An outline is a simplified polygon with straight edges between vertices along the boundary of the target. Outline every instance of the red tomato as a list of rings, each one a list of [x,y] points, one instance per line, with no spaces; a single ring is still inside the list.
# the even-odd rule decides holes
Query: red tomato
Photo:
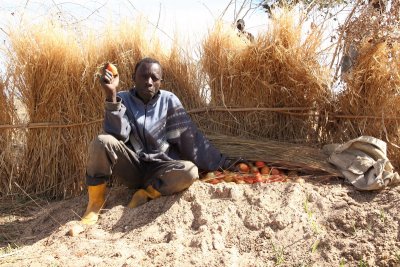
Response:
[[[260,173],[257,173],[253,179],[255,183],[259,182],[263,182],[263,179]]]
[[[247,183],[249,184],[253,184],[254,183],[254,179],[250,177],[245,177],[243,180]]]
[[[286,177],[281,175],[272,175],[269,180],[269,182],[282,182],[286,181]]]
[[[265,162],[261,161],[256,161],[255,164],[255,166],[259,168],[263,168],[265,165],[266,167]]]
[[[271,174],[274,175],[280,175],[281,174],[279,170],[275,168],[272,168],[271,170]]]
[[[221,180],[219,179],[211,179],[213,180],[209,180],[208,183],[213,184],[217,184],[221,182]]]
[[[113,75],[113,76],[117,76],[118,75],[118,71],[116,67],[116,66],[111,63],[108,63],[106,67],[106,69],[110,71]]]

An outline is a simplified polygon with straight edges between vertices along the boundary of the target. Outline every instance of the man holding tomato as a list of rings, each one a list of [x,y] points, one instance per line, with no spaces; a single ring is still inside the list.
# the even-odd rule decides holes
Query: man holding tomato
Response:
[[[134,208],[160,196],[173,194],[186,189],[199,177],[199,171],[210,171],[233,168],[236,161],[225,156],[206,139],[193,123],[183,107],[180,101],[173,93],[160,89],[162,80],[162,67],[157,60],[150,58],[144,58],[136,64],[132,78],[135,83],[134,88],[116,93],[119,82],[119,74],[107,65],[100,78],[100,83],[106,97],[104,124],[104,134],[100,134],[90,145],[86,177],[86,183],[88,187],[89,202],[82,220],[83,224],[93,224],[97,222],[99,212],[105,202],[106,184],[112,174],[119,178],[121,182],[130,188],[138,189],[133,195],[128,207]]]

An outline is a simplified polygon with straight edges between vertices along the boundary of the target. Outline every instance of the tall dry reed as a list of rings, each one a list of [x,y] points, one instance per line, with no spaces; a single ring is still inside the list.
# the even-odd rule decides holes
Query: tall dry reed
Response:
[[[172,48],[164,57],[161,61],[163,68],[163,75],[164,77],[163,88],[176,94],[181,101],[184,107],[188,110],[199,108],[205,106],[205,100],[202,94],[202,81],[197,62],[196,62],[187,54],[190,49],[184,50],[179,44],[178,40],[175,39]]]
[[[400,64],[398,42],[363,42],[359,50],[360,56],[352,71],[346,76],[347,88],[333,101],[327,70],[320,63],[321,30],[317,29],[304,33],[302,20],[288,10],[273,18],[269,29],[252,43],[241,37],[229,26],[218,23],[205,39],[201,56],[201,67],[175,42],[170,50],[163,46],[144,21],[124,22],[100,36],[92,33],[79,34],[74,30],[59,27],[53,23],[26,26],[14,31],[11,36],[10,61],[11,79],[27,110],[30,126],[26,129],[15,129],[26,143],[23,152],[19,157],[18,173],[12,177],[28,194],[43,194],[50,197],[64,197],[80,193],[83,188],[88,143],[101,131],[104,108],[104,96],[97,80],[97,74],[107,61],[117,65],[120,76],[120,91],[134,87],[132,76],[135,64],[142,58],[149,56],[160,60],[164,70],[164,88],[176,93],[195,121],[203,131],[244,137],[250,139],[267,139],[313,144],[335,141],[344,141],[362,134],[369,134],[396,144],[399,140],[397,120],[390,117],[400,117],[397,110],[399,81],[398,70]],[[9,178],[10,169],[1,160],[0,185],[5,189],[1,193],[21,190],[14,187]],[[8,112],[13,110],[3,92],[0,98],[0,106],[6,106],[8,111],[0,110],[0,124],[15,123]],[[6,140],[10,134],[2,128],[0,146],[13,143]],[[390,156],[399,160],[394,146],[390,146]],[[326,110],[336,111],[326,119]],[[364,116],[376,116],[373,120]]]
[[[13,173],[13,165],[12,152],[13,146],[12,137],[13,129],[7,128],[0,129],[0,196],[8,193],[10,190]],[[14,109],[10,95],[10,91],[6,92],[7,89],[5,81],[0,80],[0,125],[10,125],[12,124]]]
[[[400,141],[400,134],[399,130],[400,118],[399,98],[400,90],[400,57],[399,53],[400,43],[400,22],[399,13],[400,3],[393,2],[390,10],[384,12],[368,5],[362,6],[359,16],[354,18],[344,32],[345,36],[345,50],[352,46],[353,51],[351,68],[346,72],[342,74],[345,88],[337,97],[335,113],[339,114],[333,121],[333,127],[328,127],[335,142],[343,142],[362,135],[370,135],[388,142],[389,157],[396,167],[400,167],[400,156],[398,152]]]
[[[385,42],[374,44],[365,41],[359,48],[359,57],[353,69],[344,78],[347,85],[346,89],[338,97],[336,106],[338,114],[346,115],[342,118],[337,118],[337,128],[334,128],[336,141],[343,141],[352,139],[361,135],[367,135],[376,137],[388,142],[389,151],[389,155],[397,167],[399,167],[400,157],[398,154],[398,148],[395,144],[399,144],[400,138],[399,126],[400,120],[400,78],[398,74],[400,70],[400,58],[398,52],[400,47],[399,43],[392,43],[390,46]]]
[[[203,45],[204,51],[202,66],[208,76],[211,89],[211,99],[210,106],[250,108],[259,108],[259,110],[232,113],[224,112],[208,114],[218,123],[212,124],[210,131],[216,131],[231,135],[236,135],[254,138],[266,138],[296,142],[315,142],[319,140],[319,121],[315,109],[323,109],[331,99],[331,93],[328,86],[329,82],[328,72],[319,62],[319,56],[318,52],[321,42],[320,32],[316,30],[303,34],[304,26],[300,20],[296,20],[293,11],[286,10],[273,18],[269,29],[252,43],[241,37],[230,27],[219,24],[209,34]],[[259,111],[263,108],[288,108],[285,113],[276,113],[269,111]],[[298,113],[299,108],[302,116],[293,116],[289,113]]]
[[[48,123],[58,125],[54,127],[49,126],[41,128],[29,128],[26,133],[26,150],[24,156],[20,159],[23,163],[18,183],[26,192],[38,194],[43,193],[49,196],[65,196],[73,194],[80,190],[82,179],[82,142],[86,137],[85,130],[80,127],[62,127],[66,125],[80,123],[84,121],[79,110],[84,104],[80,91],[80,85],[85,66],[83,61],[82,50],[76,37],[68,31],[49,23],[45,25],[27,27],[23,30],[13,32],[10,39],[13,48],[11,58],[13,62],[15,71],[13,78],[15,84],[22,96],[22,101],[26,108],[30,123]]]
[[[101,130],[104,111],[104,96],[98,82],[98,74],[106,62],[112,62],[118,67],[120,78],[119,90],[126,90],[135,86],[132,77],[135,64],[143,57],[153,57],[166,64],[165,68],[169,84],[179,94],[184,95],[186,87],[190,87],[187,92],[194,92],[196,88],[192,72],[193,66],[176,54],[171,53],[162,47],[156,35],[149,35],[148,26],[142,19],[134,22],[123,22],[117,27],[111,28],[103,35],[99,36],[92,33],[78,34],[76,30],[63,28],[53,23],[47,23],[22,27],[10,36],[11,46],[9,57],[14,71],[12,76],[16,90],[20,92],[22,102],[26,107],[29,120],[29,126],[26,131],[26,148],[21,159],[22,165],[18,176],[15,180],[26,193],[33,194],[41,194],[51,197],[64,197],[80,193],[83,188],[88,144]],[[187,103],[198,107],[199,100],[189,96]]]

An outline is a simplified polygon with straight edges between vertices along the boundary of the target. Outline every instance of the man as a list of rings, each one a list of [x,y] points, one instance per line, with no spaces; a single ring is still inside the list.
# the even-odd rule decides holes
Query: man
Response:
[[[369,0],[368,3],[377,11],[381,13],[383,13],[385,11],[387,3],[387,0]]]
[[[245,23],[243,19],[238,19],[236,23],[236,26],[239,32],[238,33],[239,36],[247,38],[250,42],[254,42],[254,36],[250,33],[244,30],[245,26]]]
[[[236,161],[227,158],[220,153],[197,129],[186,112],[178,98],[171,92],[160,90],[162,79],[162,69],[160,64],[157,60],[150,58],[144,58],[136,64],[133,77],[136,86],[128,91],[117,92],[117,87],[119,83],[119,76],[104,68],[104,72],[100,78],[100,84],[106,96],[104,126],[105,134],[101,134],[90,144],[86,181],[88,188],[89,201],[86,212],[82,218],[83,224],[94,224],[98,219],[98,214],[105,201],[106,184],[112,174],[120,178],[122,183],[130,188],[139,189],[133,195],[128,207],[134,208],[162,195],[170,195],[186,189],[199,177],[198,170],[205,171],[213,171],[219,169],[231,169]]]

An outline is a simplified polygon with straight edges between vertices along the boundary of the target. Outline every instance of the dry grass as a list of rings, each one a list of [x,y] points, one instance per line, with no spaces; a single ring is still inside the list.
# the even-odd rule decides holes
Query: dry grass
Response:
[[[13,161],[11,156],[12,146],[12,139],[13,129],[0,129],[0,196],[7,193],[10,189],[10,180],[13,174]],[[0,124],[11,124],[13,119],[14,109],[10,97],[7,97],[6,90],[6,83],[0,80],[0,106],[2,107],[0,110]]]
[[[400,80],[399,74],[400,59],[398,53],[399,43],[392,44],[390,48],[386,42],[375,44],[364,42],[359,51],[360,55],[355,66],[352,70],[345,78],[348,87],[338,96],[337,105],[339,114],[355,115],[356,118],[350,119],[343,118],[337,120],[333,135],[336,141],[343,141],[355,138],[361,135],[368,135],[376,137],[388,142],[389,143],[389,156],[398,167],[400,158],[397,152],[397,148],[390,143],[395,143],[399,144],[400,138],[399,132],[400,112],[399,106]],[[376,118],[364,118],[361,116],[370,116]]]
[[[185,54],[176,40],[171,49],[167,50],[141,19],[134,22],[122,22],[100,37],[90,33],[59,27],[53,23],[25,26],[15,30],[10,37],[11,45],[8,56],[10,64],[8,74],[22,103],[26,108],[30,127],[13,129],[1,127],[0,152],[0,194],[16,193],[41,194],[51,197],[64,197],[81,193],[83,186],[88,143],[101,129],[101,120],[104,110],[104,98],[95,75],[106,62],[113,62],[119,69],[121,90],[133,87],[132,73],[137,60],[148,56],[159,59],[164,69],[164,88],[173,92],[179,97],[199,127],[208,134],[219,133],[230,137],[216,138],[218,145],[229,154],[241,154],[250,159],[279,158],[278,154],[265,154],[269,146],[276,148],[268,139],[319,146],[324,143],[341,142],[363,135],[371,135],[394,144],[399,144],[398,120],[394,119],[400,117],[398,105],[400,80],[399,71],[400,62],[398,37],[392,35],[378,34],[376,40],[369,35],[359,41],[352,33],[360,33],[363,24],[354,21],[350,24],[357,28],[346,31],[346,40],[356,40],[359,56],[351,71],[344,78],[345,90],[334,97],[329,87],[331,83],[327,69],[320,64],[321,29],[315,28],[309,32],[305,32],[302,18],[298,18],[288,9],[272,18],[269,29],[252,43],[240,37],[231,27],[218,22],[203,42],[200,64]],[[4,84],[0,84],[0,105],[7,107],[0,110],[0,124],[16,124],[13,107],[4,93]],[[286,160],[302,162],[303,169],[313,165],[298,147],[287,146],[294,152],[278,150],[291,158]],[[9,163],[14,154],[6,150],[16,139],[22,143],[16,166]],[[389,144],[389,156],[396,166],[400,166],[400,158],[394,145]],[[386,32],[399,32],[398,24],[386,22],[382,23]],[[259,140],[266,143],[252,143],[243,139],[254,141]],[[20,185],[22,189],[14,187],[14,182]],[[377,32],[371,29],[365,32],[372,33]],[[372,28],[380,25],[371,23]]]
[[[132,22],[126,21],[122,21],[120,25],[110,29],[102,38],[95,40],[94,44],[87,45],[87,47],[91,47],[96,46],[98,50],[96,52],[98,57],[98,68],[102,67],[105,62],[112,62],[117,66],[120,77],[120,84],[119,89],[124,90],[132,87],[133,83],[132,76],[135,64],[144,57],[151,57],[158,58],[165,53],[164,52],[156,36],[154,36],[145,30],[148,28],[146,22],[140,17],[138,21]]]
[[[21,27],[10,36],[12,51],[9,55],[11,62],[12,76],[15,82],[15,88],[21,95],[21,102],[26,107],[29,123],[36,125],[42,123],[40,127],[32,127],[18,132],[23,134],[27,145],[20,158],[20,173],[13,181],[20,185],[22,189],[13,187],[14,192],[22,193],[21,189],[29,194],[42,194],[52,197],[64,197],[77,194],[83,190],[88,143],[101,131],[101,120],[104,110],[104,98],[97,80],[97,73],[106,62],[112,62],[118,67],[120,78],[120,90],[133,87],[132,73],[137,60],[148,56],[160,59],[161,63],[166,65],[165,69],[168,89],[175,92],[182,97],[184,104],[197,108],[200,104],[199,96],[195,94],[198,87],[197,74],[193,74],[194,65],[181,57],[177,50],[167,51],[162,48],[156,36],[149,36],[145,22],[140,19],[135,22],[123,22],[117,27],[111,29],[101,38],[92,34],[78,35],[76,30],[59,27],[53,23]],[[3,120],[0,124],[12,124]],[[8,181],[2,177],[2,183]]]
[[[305,108],[305,113],[299,117],[281,113],[265,112],[259,111],[255,112],[210,114],[213,120],[221,124],[211,124],[212,130],[232,135],[256,138],[268,138],[287,141],[309,143],[319,141],[319,123],[314,111],[323,109],[331,99],[331,95],[328,85],[328,72],[318,62],[319,56],[318,51],[321,41],[320,32],[316,30],[306,34],[302,34],[303,24],[297,20],[291,11],[285,9],[283,13],[273,18],[270,27],[266,33],[258,37],[254,43],[249,44],[247,40],[240,38],[233,29],[218,23],[204,42],[204,53],[202,63],[203,68],[209,78],[209,83],[211,87],[211,106],[258,108],[278,108],[289,107],[288,112],[292,107]]]
[[[56,197],[74,195],[82,190],[88,142],[100,131],[101,123],[78,126],[97,119],[103,115],[103,100],[100,89],[95,80],[95,74],[98,67],[108,59],[112,60],[116,57],[124,56],[118,46],[123,44],[124,39],[120,38],[121,43],[111,43],[108,38],[103,44],[93,36],[86,39],[80,38],[72,31],[58,27],[53,24],[27,27],[24,31],[17,31],[10,37],[14,54],[10,56],[13,61],[15,70],[14,77],[16,87],[22,95],[22,101],[26,106],[29,119],[31,123],[48,122],[62,125],[59,127],[29,128],[26,133],[26,150],[22,159],[23,164],[20,175],[16,181],[29,194],[43,194]],[[120,28],[119,37],[128,35],[130,39],[136,38],[128,33],[128,26]],[[128,73],[122,70],[121,74]],[[125,46],[120,48],[128,50]],[[131,42],[125,45],[130,46]]]
[[[400,115],[399,103],[400,83],[399,69],[400,65],[400,57],[399,53],[400,43],[400,19],[398,15],[400,3],[395,2],[388,13],[381,14],[370,6],[363,6],[359,16],[355,18],[345,31],[345,51],[351,44],[359,55],[354,59],[353,66],[343,77],[346,89],[337,96],[336,113],[340,115],[351,116],[353,118],[337,118],[330,132],[334,141],[339,142],[346,141],[361,135],[370,135],[388,142],[389,157],[396,167],[400,167],[400,157],[397,152],[400,139],[399,129]]]
[[[21,99],[26,108],[30,122],[49,122],[59,124],[81,123],[83,118],[81,111],[86,99],[89,103],[92,99],[83,93],[80,84],[85,69],[81,48],[76,37],[71,33],[52,24],[33,26],[22,31],[15,31],[10,37],[13,49],[12,59],[15,71],[13,75],[15,86],[22,95]],[[76,127],[60,128],[50,128],[28,129],[26,133],[26,149],[22,158],[21,174],[15,181],[28,193],[45,193],[50,196],[64,195],[70,195],[80,190],[82,181],[83,151],[85,141],[88,137],[87,129]]]
[[[197,64],[184,52],[182,47],[178,46],[178,42],[176,39],[170,52],[160,61],[163,66],[163,71],[164,81],[162,87],[176,94],[181,101],[184,107],[188,110],[203,107],[205,103],[201,90],[202,82]],[[190,51],[188,47],[186,51]]]

